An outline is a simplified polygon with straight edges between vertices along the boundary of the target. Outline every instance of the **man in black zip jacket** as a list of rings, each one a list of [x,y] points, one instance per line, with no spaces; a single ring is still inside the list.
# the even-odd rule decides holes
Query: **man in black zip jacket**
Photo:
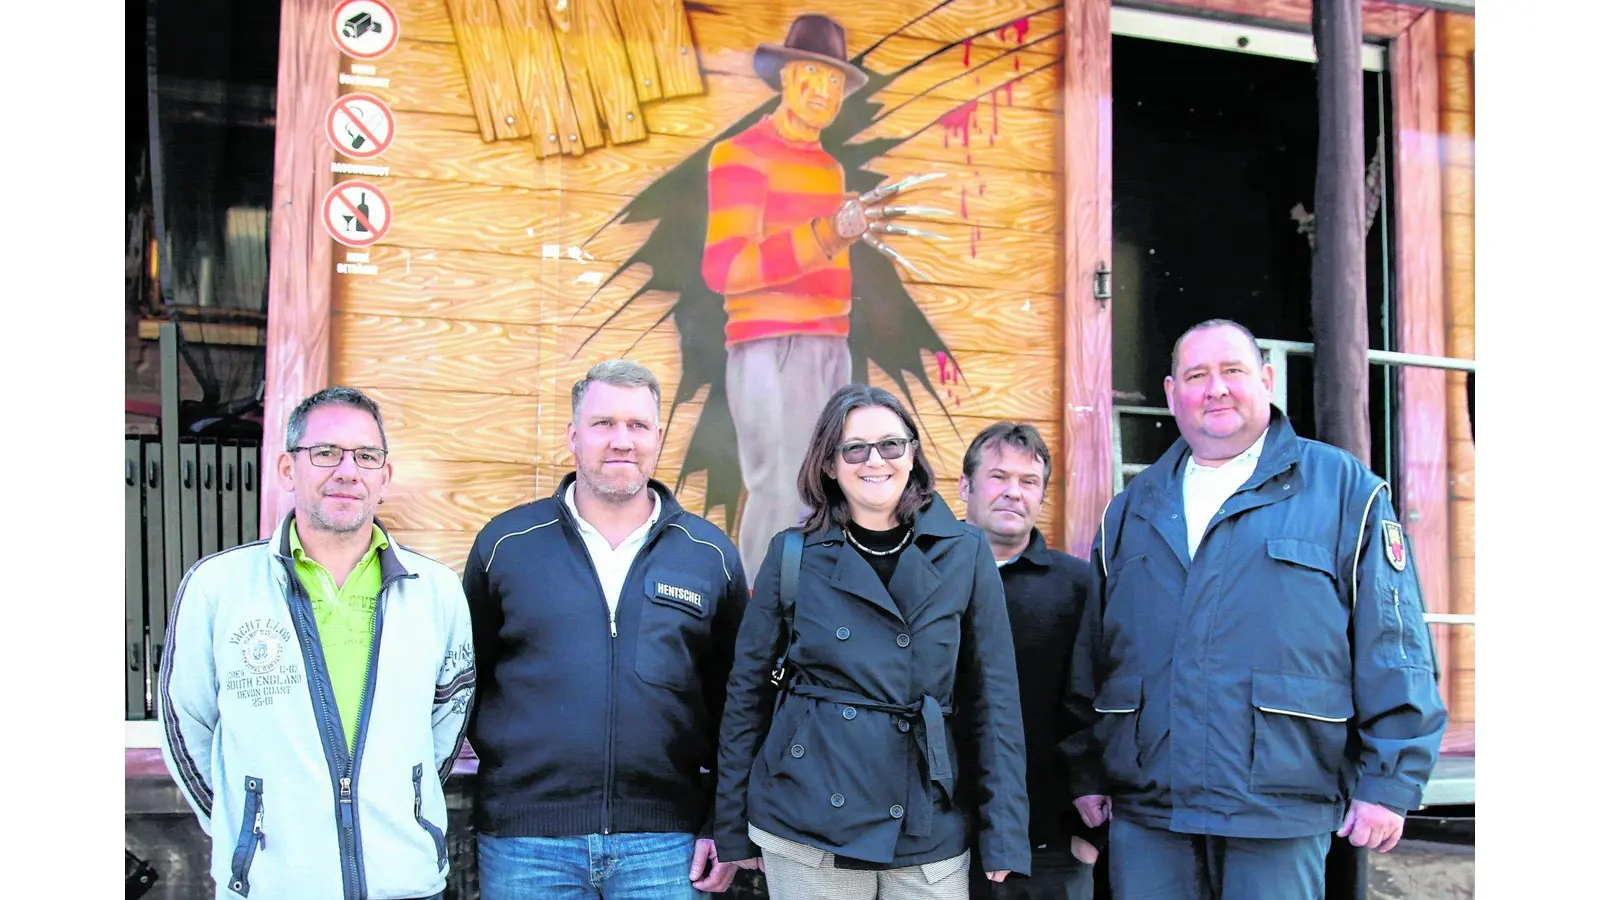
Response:
[[[1105,842],[1105,828],[1089,829],[1073,808],[1056,746],[1065,735],[1060,710],[1066,667],[1091,580],[1088,562],[1049,548],[1036,526],[1051,472],[1051,455],[1047,444],[1033,425],[999,421],[977,434],[966,452],[958,491],[966,507],[966,521],[983,532],[1000,568],[1014,641],[1027,757],[1027,786],[1030,814],[1031,876],[994,883],[975,876],[970,885],[972,900],[1091,900],[1095,895],[1095,863]],[[973,872],[981,873],[984,867],[975,861]]]
[[[480,761],[476,813],[480,887],[483,900],[589,896],[617,900],[675,900],[727,889],[736,869],[717,861],[709,833],[718,731],[734,644],[749,589],[736,550],[726,535],[708,521],[684,511],[666,487],[652,478],[660,450],[659,383],[648,369],[629,361],[598,363],[573,389],[568,445],[577,463],[552,496],[511,509],[490,521],[476,538],[463,576],[476,642],[479,694],[467,732]]]

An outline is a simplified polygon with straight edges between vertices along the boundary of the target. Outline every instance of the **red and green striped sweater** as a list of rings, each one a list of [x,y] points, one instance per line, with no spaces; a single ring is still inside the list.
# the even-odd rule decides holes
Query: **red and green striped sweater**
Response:
[[[795,142],[782,137],[769,115],[743,132],[713,146],[709,163],[709,215],[702,275],[709,289],[724,294],[727,316],[726,336],[728,344],[786,335],[847,336],[851,296],[851,277],[847,251],[841,248],[831,258],[817,234],[845,197],[842,166],[816,142]]]

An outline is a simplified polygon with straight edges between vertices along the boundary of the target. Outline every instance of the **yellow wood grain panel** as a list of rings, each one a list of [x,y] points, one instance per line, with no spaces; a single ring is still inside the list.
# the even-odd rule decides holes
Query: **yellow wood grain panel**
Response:
[[[397,138],[381,159],[394,177],[478,183],[533,188],[545,188],[559,186],[553,179],[557,170],[551,166],[541,165],[535,154],[538,141],[485,141],[475,127],[471,133],[464,133],[457,128],[442,127],[458,121],[474,121],[466,118],[397,111],[395,116]]]
[[[1470,65],[1464,57],[1450,57],[1446,56],[1439,59],[1441,109],[1472,114],[1474,107],[1474,90]]]
[[[1062,291],[1060,264],[1060,240],[1057,236],[989,227],[925,223],[923,227],[956,236],[956,240],[935,243],[925,239],[892,238],[889,245],[911,260],[922,275],[897,265],[903,280],[909,283],[930,283],[976,287],[991,287],[997,284],[1028,292],[1053,294]]]
[[[1445,210],[1451,213],[1471,216],[1474,212],[1474,172],[1472,168],[1461,166],[1443,166],[1442,170],[1444,199],[1443,200]]]
[[[538,159],[560,153],[580,153],[584,148],[570,138],[578,131],[578,114],[564,68],[552,21],[543,0],[498,0],[506,30],[505,41],[511,60],[524,117],[529,124],[533,153]]]
[[[1440,120],[1442,137],[1441,146],[1442,152],[1441,161],[1443,165],[1473,167],[1475,158],[1474,119],[1472,112],[1447,111],[1441,113]]]
[[[935,389],[951,414],[992,420],[1007,419],[1034,422],[1051,420],[1059,416],[1060,382],[1059,363],[1050,359],[993,351],[967,351],[954,355],[959,368],[959,381],[953,373],[941,384],[937,359],[925,351],[924,364]],[[918,383],[912,383],[909,398],[920,410],[938,410],[936,399]]]
[[[571,89],[577,114],[579,136],[585,148],[601,147],[608,132],[613,142],[623,143],[644,137],[643,124],[621,33],[609,0],[548,0],[546,5],[553,23],[567,81]]]
[[[1058,173],[931,164],[925,161],[889,156],[873,160],[866,168],[888,176],[888,183],[914,175],[943,171],[946,177],[920,186],[905,195],[906,202],[948,209],[964,219],[995,227],[1057,235],[1062,231],[1062,206],[1059,200],[1060,178]]]
[[[389,88],[363,87],[359,89],[377,96],[397,112],[403,111],[472,116],[475,122],[479,121],[463,65],[460,49],[453,44],[410,40],[402,36],[392,51],[383,58],[384,71],[391,72]],[[397,141],[404,138],[397,134]]]
[[[400,531],[478,531],[495,515],[535,498],[535,474],[533,465],[496,462],[472,462],[395,458],[395,476],[379,515],[393,529]]]
[[[335,309],[348,314],[471,320],[526,325],[545,323],[594,328],[622,306],[622,302],[648,279],[648,269],[640,266],[626,272],[601,291],[599,282],[614,267],[567,259],[540,259],[526,256],[379,245],[369,250],[371,265],[378,267],[378,275],[345,277],[334,299]],[[636,331],[650,327],[665,312],[672,298],[652,294],[642,298],[614,321],[615,327]]]
[[[441,0],[387,0],[400,21],[400,33],[403,38],[412,40],[454,43],[455,37],[448,11]]]
[[[374,388],[367,392],[380,404],[391,451],[403,458],[429,458],[443,460],[500,462],[519,464],[533,463],[538,442],[538,404],[533,397],[475,392],[425,390],[410,388]],[[338,360],[334,364],[335,378],[340,377]]]
[[[917,98],[885,92],[880,95],[895,110],[859,134],[859,141],[881,138],[909,138],[889,155],[898,157],[987,168],[1005,168],[1052,172],[1059,171],[1061,116],[1051,112],[1006,106],[991,100],[974,101],[968,106],[953,106],[950,100],[931,97]]]
[[[665,100],[647,105],[643,111],[647,127],[652,134],[681,136],[708,139],[714,137],[740,120],[749,112],[774,96],[774,92],[759,79],[750,74],[740,75],[708,72],[705,78],[706,96],[691,96]]]
[[[655,25],[662,37],[655,45],[657,68],[661,76],[663,98],[669,98],[703,93],[704,89],[694,37],[687,14],[685,0],[654,0],[650,9],[655,15]]]
[[[478,531],[424,531],[395,529],[389,532],[392,539],[411,550],[428,557],[449,567],[459,575],[464,572],[466,561]],[[380,509],[379,522],[383,521],[383,513]]]
[[[968,350],[987,351],[1003,348],[1008,353],[1054,360],[1059,357],[1059,321],[1061,298],[1055,295],[933,285],[915,284],[907,290],[944,342],[959,355]]]
[[[937,42],[913,38],[892,38],[864,61],[872,70],[886,73],[914,65],[887,87],[894,92],[935,96],[965,101],[1032,70],[1039,74],[1015,82],[1008,93],[1003,94],[1001,102],[1018,107],[1059,110],[1060,104],[1060,37],[1031,33],[1025,45],[980,41],[948,47]]]
[[[614,0],[614,7],[628,58],[636,96],[642,103],[648,103],[662,98],[659,70],[656,59],[657,30],[655,23],[657,3],[653,0]]]
[[[477,120],[471,115],[409,111],[394,111],[398,136],[402,128],[408,137],[413,133],[426,135],[434,132],[457,133],[479,136]],[[381,162],[388,164],[394,149],[405,145],[398,140],[385,154]],[[367,88],[359,88],[363,91],[371,91]]]
[[[334,353],[344,377],[353,382],[374,387],[515,394],[531,397],[538,393],[541,358],[540,326],[461,320],[342,314],[334,317]]]
[[[523,115],[514,71],[499,8],[495,0],[444,0],[456,37],[456,44],[469,88],[469,97],[484,140],[509,139],[530,135],[529,124]],[[408,75],[399,75],[395,80],[408,79]]]

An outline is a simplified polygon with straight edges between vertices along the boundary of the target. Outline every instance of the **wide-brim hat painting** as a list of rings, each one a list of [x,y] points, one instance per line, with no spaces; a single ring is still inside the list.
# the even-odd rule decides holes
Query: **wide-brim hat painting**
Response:
[[[804,14],[796,17],[782,46],[764,42],[756,48],[753,63],[754,72],[772,89],[781,91],[781,69],[790,61],[817,61],[839,69],[845,76],[846,93],[852,93],[865,85],[868,79],[866,72],[848,61],[844,28],[828,16],[820,14]]]

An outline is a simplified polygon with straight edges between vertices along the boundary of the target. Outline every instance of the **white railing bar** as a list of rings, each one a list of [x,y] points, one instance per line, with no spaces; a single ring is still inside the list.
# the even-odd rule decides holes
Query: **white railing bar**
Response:
[[[1398,365],[1448,369],[1475,372],[1475,360],[1368,349],[1367,353],[1371,362],[1387,365]],[[1314,343],[1287,341],[1271,339],[1258,339],[1257,343],[1269,357],[1269,362],[1274,362],[1278,354],[1305,356],[1314,356]]]
[[[1462,625],[1475,626],[1475,614],[1429,613],[1425,613],[1424,619],[1427,624],[1456,625]]]

